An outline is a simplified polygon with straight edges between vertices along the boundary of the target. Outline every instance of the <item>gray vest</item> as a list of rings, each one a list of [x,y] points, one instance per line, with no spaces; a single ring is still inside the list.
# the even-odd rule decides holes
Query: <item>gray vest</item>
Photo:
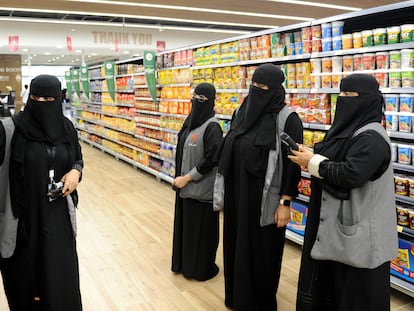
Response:
[[[13,120],[10,118],[6,118],[1,121],[4,127],[6,135],[5,138],[6,142],[5,147],[5,154],[3,162],[0,166],[0,239],[0,254],[2,258],[8,258],[12,256],[14,252],[16,243],[18,219],[14,217],[12,210],[10,194],[9,173],[9,167],[11,151],[11,142],[15,128]]]
[[[197,128],[192,130],[188,135],[184,144],[183,151],[182,160],[181,175],[183,176],[189,173],[192,175],[193,179],[184,188],[180,189],[179,194],[181,198],[189,198],[201,201],[212,202],[213,196],[214,179],[216,174],[217,168],[212,169],[211,171],[204,175],[202,175],[196,172],[196,167],[204,156],[204,141],[203,143],[204,134],[208,125],[212,122],[218,123],[217,118],[212,117]],[[195,171],[195,175],[190,173]],[[197,175],[197,178],[193,177]]]
[[[278,133],[276,133],[276,146],[275,150],[269,150],[268,163],[266,172],[261,204],[261,214],[260,223],[261,227],[275,223],[274,217],[275,211],[279,204],[280,198],[280,193],[283,171],[283,162],[281,148],[280,133],[284,131],[286,120],[293,111],[286,106],[278,113],[277,125]]]
[[[319,260],[331,260],[339,262],[355,267],[373,269],[397,256],[398,242],[395,206],[393,168],[390,162],[386,171],[377,179],[373,181],[368,181],[360,187],[352,189],[349,200],[338,200],[325,191],[322,192],[322,196],[320,216],[320,222],[317,234],[317,238],[311,252],[313,258]],[[390,140],[384,128],[378,123],[371,123],[356,131],[354,137],[366,130],[376,130],[390,145]]]

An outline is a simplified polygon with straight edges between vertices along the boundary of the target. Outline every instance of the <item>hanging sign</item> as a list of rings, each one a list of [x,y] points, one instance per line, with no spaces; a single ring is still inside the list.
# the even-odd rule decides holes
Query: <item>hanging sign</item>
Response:
[[[70,52],[72,52],[73,47],[72,46],[72,38],[70,36],[66,36],[67,51],[68,50]]]
[[[80,69],[80,79],[82,83],[83,91],[87,98],[90,99],[89,86],[89,81],[88,68],[86,65],[82,65]]]
[[[80,97],[80,87],[79,74],[79,70],[77,69],[72,68],[71,70],[72,80],[73,85],[76,93],[78,97],[79,99]]]
[[[19,50],[19,36],[15,35],[17,36],[10,36],[8,37],[9,43],[9,50],[13,52],[15,52]]]
[[[115,65],[114,61],[106,61],[104,62],[105,74],[105,78],[107,86],[107,89],[113,101],[115,102]]]
[[[67,94],[71,99],[72,96],[72,80],[71,71],[65,71],[65,78],[66,82]]]
[[[150,94],[154,102],[156,101],[156,77],[155,73],[156,65],[156,55],[154,51],[144,51],[144,66],[147,85],[149,89]]]

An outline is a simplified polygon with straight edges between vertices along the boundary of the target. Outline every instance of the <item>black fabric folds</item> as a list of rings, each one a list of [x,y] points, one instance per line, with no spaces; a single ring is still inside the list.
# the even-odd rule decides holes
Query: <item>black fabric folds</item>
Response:
[[[263,64],[256,69],[252,77],[252,82],[256,82],[268,86],[268,91],[252,85],[249,90],[249,94],[240,107],[234,120],[230,131],[226,136],[222,149],[218,168],[218,172],[226,176],[230,167],[233,149],[234,140],[248,132],[255,136],[254,141],[254,145],[266,150],[275,149],[276,137],[276,126],[277,114],[285,105],[285,91],[282,84],[284,80],[284,75],[282,70],[273,64]]]
[[[31,140],[45,142],[49,144],[54,145],[68,141],[67,140],[67,132],[64,126],[64,116],[62,111],[62,107],[60,94],[61,90],[61,83],[55,76],[47,75],[39,75],[32,80],[30,88],[30,92],[26,107],[15,119],[16,128],[27,138]],[[31,95],[39,97],[53,97],[55,101],[37,101],[32,99]]]

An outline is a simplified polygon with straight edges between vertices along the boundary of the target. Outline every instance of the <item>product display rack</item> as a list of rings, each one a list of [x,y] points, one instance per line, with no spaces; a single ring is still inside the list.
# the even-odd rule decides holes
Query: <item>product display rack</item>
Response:
[[[193,55],[199,49],[262,36],[276,34],[283,34],[298,31],[306,27],[310,27],[338,21],[344,21],[344,33],[412,23],[414,19],[414,1],[407,1],[382,7],[350,13],[319,20],[259,32],[222,40],[182,48],[159,53],[157,57],[188,51]],[[257,66],[264,63],[273,63],[278,65],[295,64],[302,62],[309,62],[315,59],[330,58],[360,55],[368,53],[386,52],[409,49],[414,49],[414,41],[410,42],[387,44],[322,52],[320,51],[293,55],[286,55],[275,57],[265,57],[257,59],[247,59],[197,65],[195,61],[190,64],[180,65],[169,65],[165,67],[158,68],[158,73],[180,70],[190,70],[193,74],[197,71],[204,70],[213,70],[225,68]],[[136,108],[135,113],[149,118],[153,117],[178,118],[184,119],[187,115],[161,111],[161,104],[189,102],[189,97],[177,98],[168,98],[158,97],[153,110]],[[411,72],[412,68],[394,69],[384,69],[320,72],[311,72],[310,77],[344,75],[356,72],[371,74],[388,74],[392,72]],[[286,91],[288,95],[305,94],[330,94],[334,95],[339,93],[338,87],[302,87],[296,88],[287,86]],[[414,284],[391,275],[391,286],[409,295],[414,297]],[[387,131],[393,143],[414,143],[414,133],[394,131]],[[414,94],[414,87],[397,87],[385,85],[380,88],[384,94]],[[183,83],[179,81],[169,81],[172,83],[161,83],[157,86],[163,91],[168,88],[183,88],[196,86],[193,80]],[[242,97],[248,93],[248,87],[225,88],[217,87],[217,94],[238,94]],[[315,131],[327,131],[330,127],[329,123],[308,122],[304,120],[303,125],[304,129]],[[128,158],[123,158],[128,162],[152,174],[161,179],[170,181],[173,179],[167,175],[157,176],[161,173]],[[176,134],[179,130],[136,122],[136,127],[167,133]],[[164,142],[159,138],[150,137],[137,133],[133,133],[135,138],[155,144],[165,144],[170,148],[174,148],[175,144],[171,142]],[[396,171],[414,175],[414,166],[410,164],[403,164],[393,161],[393,166]],[[287,229],[286,237],[299,245],[303,243],[303,236]],[[414,231],[407,228],[398,227],[398,231],[401,237],[414,239]],[[396,201],[402,203],[414,206],[414,199],[404,196],[396,195]],[[121,159],[123,156],[105,148],[83,137],[82,139]],[[395,112],[387,111],[388,115],[401,115],[414,116],[414,112]],[[295,199],[306,205],[309,201],[308,196],[300,195]],[[231,119],[230,113],[216,115],[220,119],[226,121]],[[150,101],[150,97],[136,96],[135,101]],[[310,180],[310,175],[306,172],[302,172],[302,177]],[[134,85],[134,90],[147,88],[142,85]],[[156,155],[160,161],[169,161],[160,155]],[[136,147],[137,153],[146,151]],[[90,113],[97,113],[93,108]],[[116,142],[116,138],[111,140]]]

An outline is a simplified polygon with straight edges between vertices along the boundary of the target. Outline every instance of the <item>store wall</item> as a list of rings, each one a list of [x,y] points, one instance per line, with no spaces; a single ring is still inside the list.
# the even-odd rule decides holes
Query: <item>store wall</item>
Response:
[[[84,25],[58,24],[49,24],[18,22],[6,22],[2,21],[0,29],[0,51],[8,46],[7,38],[10,36],[18,36],[19,46],[19,53],[21,53],[23,48],[33,46],[46,48],[52,53],[59,53],[59,49],[67,52],[67,45],[66,36],[71,37],[73,52],[77,49],[88,48],[93,48],[97,53],[102,49],[114,48],[116,38],[117,40],[119,49],[130,49],[132,53],[142,53],[143,50],[155,50],[157,47],[157,41],[165,41],[165,48],[168,50],[205,42],[222,39],[237,35],[233,33],[206,32],[170,30],[164,29],[164,30],[134,27],[82,26]]]
[[[17,95],[18,100],[21,90],[21,82],[22,78],[21,73],[21,59],[20,55],[0,55],[0,89],[4,94],[9,92],[8,88],[15,90]]]

